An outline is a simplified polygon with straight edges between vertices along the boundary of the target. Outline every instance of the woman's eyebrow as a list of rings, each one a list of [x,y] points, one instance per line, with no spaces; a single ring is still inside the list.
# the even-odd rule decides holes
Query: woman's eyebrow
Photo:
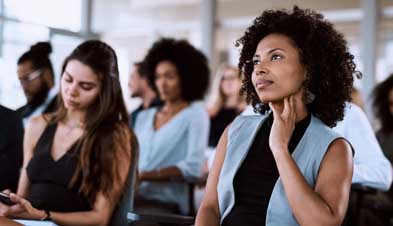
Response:
[[[96,86],[97,84],[94,82],[84,81],[80,81],[79,84],[86,85]],[[65,71],[64,72],[66,75],[71,77],[72,79],[73,77],[69,72]]]
[[[282,50],[280,51],[287,52],[283,49],[279,48],[274,48],[270,50],[269,49],[268,54],[269,54],[277,50]]]
[[[70,77],[73,77],[69,72],[65,71],[64,72],[65,74]]]
[[[272,49],[271,49],[265,54],[269,54],[277,50],[279,50],[285,52],[286,52],[284,49],[280,48],[274,48]],[[255,54],[253,57],[254,58],[259,58],[262,57],[258,54]]]

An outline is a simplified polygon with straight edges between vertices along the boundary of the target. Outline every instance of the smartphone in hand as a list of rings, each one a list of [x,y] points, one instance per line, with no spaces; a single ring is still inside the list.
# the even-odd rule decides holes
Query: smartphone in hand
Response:
[[[16,203],[11,200],[9,194],[1,192],[0,193],[0,202],[6,205],[10,206],[16,204]]]

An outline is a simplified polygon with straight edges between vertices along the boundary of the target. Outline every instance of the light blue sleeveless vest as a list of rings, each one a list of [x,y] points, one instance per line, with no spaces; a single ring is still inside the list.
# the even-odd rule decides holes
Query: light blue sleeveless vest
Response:
[[[217,187],[219,206],[221,217],[221,223],[234,206],[235,198],[233,184],[234,177],[241,164],[245,158],[252,144],[258,130],[267,117],[260,115],[255,115],[251,116],[238,116],[231,125],[228,132],[228,139],[226,156],[221,171]],[[342,137],[334,132],[317,118],[311,115],[311,121],[299,143],[292,154],[292,156],[310,187],[314,188],[319,170],[320,164],[330,144],[336,139]],[[297,226],[299,225],[295,219],[287,199],[280,177],[274,186],[268,206],[266,218],[266,226]]]

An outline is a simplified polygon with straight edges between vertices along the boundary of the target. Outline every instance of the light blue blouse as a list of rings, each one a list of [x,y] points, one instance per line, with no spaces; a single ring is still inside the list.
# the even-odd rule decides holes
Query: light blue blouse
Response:
[[[181,171],[184,177],[197,177],[201,174],[204,158],[204,152],[207,147],[209,127],[209,118],[204,106],[201,102],[190,103],[190,105],[178,113],[164,125],[156,131],[154,128],[154,118],[158,108],[153,108],[140,112],[137,117],[134,130],[139,142],[140,147],[139,172],[154,170],[170,166],[177,166]],[[185,214],[188,212],[188,194],[187,185],[180,183],[162,183],[144,182],[140,184],[138,194],[145,198],[159,200],[165,202],[170,202],[178,204],[182,213]]]

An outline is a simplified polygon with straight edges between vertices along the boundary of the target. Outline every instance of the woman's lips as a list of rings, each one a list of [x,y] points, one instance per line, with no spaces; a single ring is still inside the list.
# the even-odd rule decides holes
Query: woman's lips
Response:
[[[79,104],[80,103],[70,100],[66,100],[67,105],[72,106],[78,106]]]
[[[270,85],[273,84],[273,81],[268,80],[264,79],[258,79],[255,83],[255,85],[257,89],[261,89],[265,88]]]

